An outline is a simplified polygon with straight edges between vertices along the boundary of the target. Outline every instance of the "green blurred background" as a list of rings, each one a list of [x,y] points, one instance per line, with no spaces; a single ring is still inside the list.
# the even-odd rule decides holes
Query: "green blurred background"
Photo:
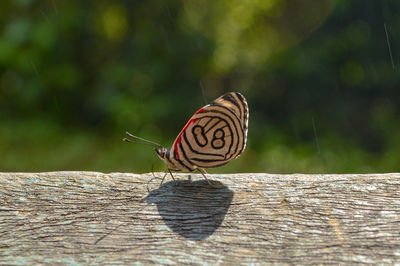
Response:
[[[257,0],[194,0],[174,1],[170,0],[122,1],[34,0],[2,0],[0,14],[0,171],[88,170],[110,172],[150,172],[153,164],[156,171],[163,171],[165,167],[150,147],[121,142],[126,130],[169,147],[186,122],[197,109],[228,91],[239,91],[247,98],[250,109],[248,147],[240,158],[209,172],[334,173],[394,172],[400,170],[400,90],[399,60],[400,52],[400,1],[396,0]]]

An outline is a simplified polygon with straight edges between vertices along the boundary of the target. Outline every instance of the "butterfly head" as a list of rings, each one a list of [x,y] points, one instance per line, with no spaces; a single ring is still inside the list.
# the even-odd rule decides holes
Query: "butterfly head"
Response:
[[[163,147],[159,147],[161,148],[156,148],[155,150],[158,156],[161,160],[166,160],[167,155],[168,157],[169,150]]]

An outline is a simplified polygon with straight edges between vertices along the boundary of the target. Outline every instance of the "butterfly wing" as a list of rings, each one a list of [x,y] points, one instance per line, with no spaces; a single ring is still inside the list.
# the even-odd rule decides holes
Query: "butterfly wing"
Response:
[[[205,106],[197,111],[186,124],[176,139],[171,149],[171,154],[176,159],[181,161],[192,168],[200,167],[205,168],[217,167],[225,164],[239,156],[246,146],[249,112],[247,103],[244,97],[239,93],[235,92],[231,92],[220,97],[210,104]]]

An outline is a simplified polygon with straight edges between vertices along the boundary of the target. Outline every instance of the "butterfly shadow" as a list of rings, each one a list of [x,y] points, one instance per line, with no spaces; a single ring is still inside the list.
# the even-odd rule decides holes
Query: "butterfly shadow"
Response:
[[[160,215],[163,219],[165,223],[171,230],[188,239],[193,240],[200,240],[205,239],[214,233],[221,224],[230,206],[234,192],[220,182],[214,180],[215,187],[210,186],[205,180],[193,181],[188,180],[184,181],[170,182],[164,184],[157,189],[152,190],[143,201],[156,204]]]

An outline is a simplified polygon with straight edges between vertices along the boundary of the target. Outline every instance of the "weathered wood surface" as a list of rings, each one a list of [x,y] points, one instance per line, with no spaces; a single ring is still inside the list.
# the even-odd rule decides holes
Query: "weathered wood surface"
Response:
[[[391,263],[400,262],[400,174],[338,175],[305,175],[247,174],[209,175],[210,179],[220,182],[220,188],[212,188],[197,175],[192,175],[193,181],[189,182],[186,175],[176,175],[181,181],[176,184],[169,182],[158,188],[160,180],[152,179],[150,174],[140,175],[121,173],[106,174],[93,172],[52,172],[48,173],[0,173],[0,264],[64,263],[130,264],[135,262],[168,264],[173,263],[215,263],[219,264],[258,263],[321,263]]]

